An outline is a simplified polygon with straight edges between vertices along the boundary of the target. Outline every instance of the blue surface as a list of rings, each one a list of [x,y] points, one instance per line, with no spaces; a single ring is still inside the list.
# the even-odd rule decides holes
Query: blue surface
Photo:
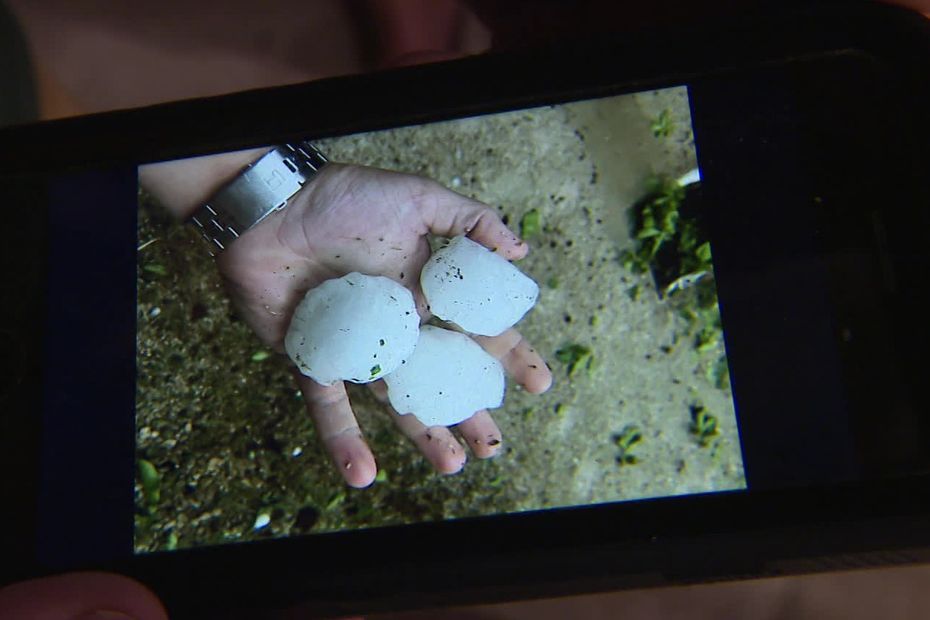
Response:
[[[60,178],[49,187],[49,285],[45,340],[45,376],[41,483],[39,499],[38,557],[40,564],[53,568],[107,562],[132,552],[135,348],[137,176],[135,166],[100,172],[79,173]]]

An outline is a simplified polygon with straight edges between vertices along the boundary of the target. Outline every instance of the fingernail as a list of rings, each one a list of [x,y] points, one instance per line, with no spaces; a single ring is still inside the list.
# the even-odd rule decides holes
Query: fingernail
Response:
[[[121,612],[108,610],[95,610],[75,617],[74,620],[135,620],[134,617]]]

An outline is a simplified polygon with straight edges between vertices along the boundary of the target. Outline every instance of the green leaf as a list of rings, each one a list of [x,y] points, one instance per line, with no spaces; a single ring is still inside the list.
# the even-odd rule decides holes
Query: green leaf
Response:
[[[662,216],[662,232],[670,236],[675,234],[679,215],[678,210],[670,210]]]
[[[729,368],[727,359],[725,355],[722,355],[712,369],[713,380],[714,384],[718,389],[723,390],[728,389],[730,385],[729,374]]]
[[[265,350],[261,350],[254,353],[251,357],[251,361],[256,362],[260,362],[265,360],[271,357],[271,353]]]
[[[345,492],[338,492],[332,496],[327,503],[325,509],[328,510],[333,510],[344,502],[346,498]]]
[[[651,122],[650,127],[655,138],[656,137],[668,137],[673,133],[675,126],[674,122],[671,116],[670,110],[665,109]]]
[[[623,250],[619,255],[619,259],[624,268],[632,271],[638,267],[639,259],[637,255],[630,250]]]
[[[655,228],[645,228],[637,232],[636,239],[641,240],[656,237],[662,234],[663,232]]]
[[[635,425],[627,425],[621,432],[614,436],[614,441],[619,451],[617,459],[618,464],[623,465],[631,465],[639,462],[637,457],[631,453],[632,448],[642,440],[642,431]]]
[[[388,477],[385,469],[379,469],[374,480],[377,483],[383,483],[388,481]]]
[[[702,353],[714,348],[718,341],[718,330],[711,324],[705,324],[695,337],[695,347],[697,351]]]
[[[639,428],[634,425],[627,425],[615,438],[615,442],[617,446],[623,449],[628,449],[642,440],[642,434]]]
[[[691,422],[690,430],[697,438],[699,445],[706,447],[710,442],[710,438],[718,435],[717,424],[717,419],[700,404],[691,405],[692,424]]]
[[[160,478],[156,468],[150,461],[143,459],[138,459],[138,467],[141,481],[144,486],[149,486],[158,483]]]
[[[541,218],[538,209],[534,208],[524,214],[520,221],[521,237],[525,239],[538,235],[541,229]]]
[[[577,369],[584,367],[590,370],[593,360],[593,354],[590,348],[579,344],[570,344],[556,351],[555,355],[557,360],[567,365],[567,373],[569,377],[573,376]]]
[[[168,274],[166,267],[158,263],[149,263],[143,266],[143,270],[150,273],[160,276],[165,276]]]
[[[147,505],[151,507],[160,502],[160,476],[154,464],[147,460],[143,459],[138,459],[137,464],[140,482],[142,488],[143,496]]]
[[[696,248],[695,253],[697,258],[704,262],[711,262],[711,250],[709,242],[704,242]]]

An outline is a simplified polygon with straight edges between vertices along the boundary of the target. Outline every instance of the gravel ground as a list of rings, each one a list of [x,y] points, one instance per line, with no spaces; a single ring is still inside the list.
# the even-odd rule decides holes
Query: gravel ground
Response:
[[[471,462],[457,476],[438,476],[393,425],[364,387],[349,389],[360,423],[384,473],[370,489],[347,489],[323,453],[283,358],[266,355],[260,343],[234,315],[210,260],[193,231],[172,223],[143,193],[140,200],[140,244],[158,239],[140,250],[137,419],[138,456],[153,465],[159,480],[146,495],[137,483],[137,551],[148,551],[306,533],[745,487],[735,415],[729,390],[716,387],[710,372],[723,350],[695,351],[687,324],[667,301],[660,300],[650,277],[628,272],[617,258],[631,243],[627,209],[642,196],[651,175],[677,176],[696,166],[686,90],[682,88],[323,141],[317,145],[333,159],[422,174],[497,208],[515,230],[526,212],[538,210],[542,230],[530,238],[531,254],[518,265],[541,285],[540,301],[518,327],[549,360],[556,382],[546,395],[531,395],[510,384],[504,406],[494,413],[507,444],[498,458]],[[717,418],[719,433],[703,446],[690,430],[691,406],[699,402]],[[574,343],[591,349],[593,363],[570,374],[554,352]],[[634,425],[643,438],[629,450],[636,463],[620,464],[616,435]],[[649,125],[666,109],[675,127],[668,136],[656,137]]]

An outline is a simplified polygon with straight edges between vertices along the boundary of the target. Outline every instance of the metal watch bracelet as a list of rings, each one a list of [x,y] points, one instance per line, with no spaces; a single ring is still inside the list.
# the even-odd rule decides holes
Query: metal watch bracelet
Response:
[[[209,251],[212,257],[227,248],[234,240],[275,211],[285,207],[288,200],[316,175],[328,162],[327,158],[309,142],[302,141],[278,146],[244,169],[239,175],[216,192],[190,219],[211,247]]]

